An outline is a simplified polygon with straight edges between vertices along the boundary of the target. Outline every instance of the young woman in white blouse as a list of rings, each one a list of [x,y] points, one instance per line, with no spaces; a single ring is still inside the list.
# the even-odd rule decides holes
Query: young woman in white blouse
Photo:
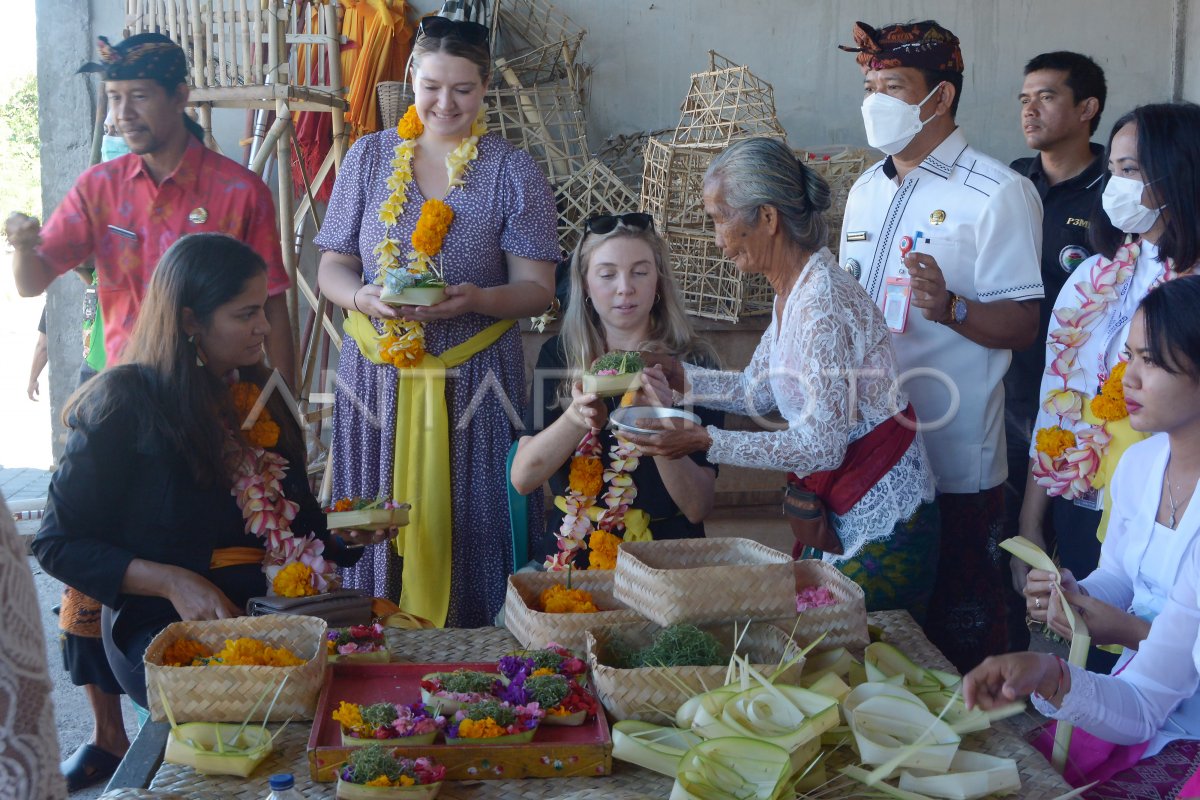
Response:
[[[1111,482],[1112,515],[1098,570],[1078,582],[1066,571],[1060,591],[1043,571],[1030,571],[1026,591],[1031,615],[1058,628],[1063,598],[1085,617],[1094,641],[1126,646],[1118,675],[1103,676],[1074,667],[1049,654],[1017,653],[988,659],[966,677],[965,693],[968,703],[987,707],[1033,693],[1035,704],[1043,713],[1075,724],[1104,741],[1125,745],[1146,744],[1139,756],[1152,756],[1171,740],[1200,738],[1200,704],[1194,700],[1200,656],[1198,589],[1200,585],[1200,507],[1191,502],[1200,477],[1200,303],[1200,276],[1186,276],[1164,283],[1147,294],[1133,318],[1124,350],[1127,363],[1122,383],[1131,426],[1138,431],[1160,433],[1127,449]]]
[[[733,143],[710,163],[704,182],[704,206],[714,225],[717,244],[741,272],[763,275],[776,293],[772,319],[745,371],[727,372],[686,365],[686,371],[670,360],[663,364],[675,390],[688,385],[694,404],[757,417],[777,410],[788,424],[761,431],[737,431],[694,425],[629,438],[647,453],[673,458],[704,451],[710,462],[789,472],[792,488],[805,495],[816,518],[825,512],[844,552],[824,555],[864,588],[868,610],[904,608],[923,621],[936,571],[940,523],[934,500],[933,479],[911,409],[897,385],[896,358],[887,326],[875,304],[853,277],[839,267],[826,247],[828,229],[822,213],[831,206],[829,186],[778,140],[757,137]]]

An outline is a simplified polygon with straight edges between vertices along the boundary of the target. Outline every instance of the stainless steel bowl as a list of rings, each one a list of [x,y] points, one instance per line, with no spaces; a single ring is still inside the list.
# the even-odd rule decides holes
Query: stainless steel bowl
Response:
[[[702,422],[697,415],[682,409],[666,407],[646,406],[631,406],[619,408],[612,412],[609,417],[609,426],[618,432],[640,434],[653,434],[659,431],[639,427],[633,423],[640,419],[673,420],[686,420],[698,425]]]

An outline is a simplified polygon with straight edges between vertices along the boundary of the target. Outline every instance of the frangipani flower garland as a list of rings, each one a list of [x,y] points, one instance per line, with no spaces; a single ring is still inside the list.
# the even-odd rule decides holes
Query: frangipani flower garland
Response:
[[[601,458],[602,447],[595,431],[589,431],[582,439],[571,461],[567,491],[554,502],[565,514],[556,536],[559,552],[545,560],[544,565],[548,571],[562,571],[572,566],[576,554],[583,549],[589,549],[589,569],[615,569],[617,547],[623,541],[648,540],[652,538],[648,527],[649,519],[645,511],[630,508],[638,494],[631,474],[638,468],[641,453],[638,447],[618,434],[610,450],[609,468],[604,470]],[[607,490],[600,499],[600,491],[607,485]],[[603,507],[596,504],[602,498]]]
[[[277,445],[280,431],[263,408],[252,430],[258,432],[248,437],[251,443],[247,445],[231,434],[226,444],[226,455],[235,465],[232,493],[242,513],[247,533],[261,538],[264,543],[263,569],[275,594],[287,597],[311,595],[337,588],[336,565],[323,559],[324,543],[313,535],[297,537],[289,528],[298,511],[298,505],[285,497],[282,486],[288,465],[284,457],[266,448]],[[257,401],[260,390],[255,384],[239,383],[231,390],[240,419],[244,419]]]
[[[1101,362],[1093,380],[1086,366],[1079,362],[1079,351],[1093,334],[1093,327],[1106,318],[1109,307],[1123,296],[1133,276],[1140,249],[1138,242],[1126,241],[1110,260],[1102,256],[1093,266],[1088,279],[1078,283],[1075,288],[1081,302],[1077,307],[1064,307],[1055,311],[1054,316],[1060,327],[1050,330],[1046,374],[1061,382],[1062,387],[1049,390],[1040,407],[1058,419],[1057,425],[1039,429],[1035,437],[1037,455],[1033,473],[1039,485],[1046,489],[1048,495],[1072,500],[1087,494],[1092,489],[1097,471],[1112,439],[1106,425],[1127,417],[1121,381],[1125,367],[1121,362],[1108,371]],[[1178,276],[1169,259],[1155,285]],[[1073,388],[1081,383],[1101,387],[1089,401],[1086,392]],[[1084,402],[1100,424],[1092,424],[1084,419]]]
[[[379,271],[377,282],[381,282],[389,293],[396,293],[415,285],[444,285],[444,278],[434,259],[440,253],[454,217],[454,212],[444,199],[429,199],[424,202],[402,266],[400,259],[404,249],[395,229],[403,213],[409,188],[414,179],[412,165],[418,140],[424,129],[415,106],[410,106],[397,125],[397,132],[402,141],[394,148],[393,171],[386,182],[391,194],[378,209],[378,219],[385,227],[385,235],[374,249]],[[399,368],[415,367],[424,357],[424,333],[420,322],[404,320],[388,320],[383,322],[385,335],[379,346],[381,359]],[[487,108],[483,104],[473,122],[469,136],[447,155],[445,161],[449,185],[446,196],[462,185],[468,168],[478,156],[478,139],[487,132],[486,120]]]

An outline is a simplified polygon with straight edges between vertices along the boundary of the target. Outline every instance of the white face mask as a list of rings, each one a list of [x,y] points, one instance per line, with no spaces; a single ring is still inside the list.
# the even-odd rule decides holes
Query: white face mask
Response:
[[[1161,208],[1152,209],[1142,205],[1141,200],[1145,186],[1142,182],[1134,179],[1112,175],[1102,195],[1102,206],[1114,227],[1126,233],[1143,234],[1152,228],[1160,215]]]
[[[101,156],[101,161],[106,162],[130,152],[130,150],[125,140],[122,136],[118,136],[105,134],[102,139]]]
[[[927,122],[920,119],[921,108],[938,90],[942,84],[938,83],[920,103],[911,105],[899,99],[881,92],[872,93],[865,98],[862,107],[862,112],[868,144],[888,155],[894,155],[902,151],[923,128]]]

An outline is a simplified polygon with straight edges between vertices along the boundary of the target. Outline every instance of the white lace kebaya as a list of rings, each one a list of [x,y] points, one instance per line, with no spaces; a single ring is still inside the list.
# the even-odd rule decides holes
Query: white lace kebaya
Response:
[[[853,277],[838,267],[828,249],[823,248],[809,259],[786,300],[782,315],[775,313],[748,366],[741,372],[719,371],[685,365],[692,404],[755,417],[776,411],[788,422],[783,430],[731,431],[708,427],[713,442],[707,457],[714,463],[793,472],[801,476],[840,467],[848,447],[909,403],[897,386],[896,360],[889,331],[874,303]],[[852,558],[866,544],[891,537],[895,524],[910,517],[920,503],[934,499],[934,482],[919,432],[898,463],[843,516],[830,515],[846,553],[825,558],[835,562]]]

